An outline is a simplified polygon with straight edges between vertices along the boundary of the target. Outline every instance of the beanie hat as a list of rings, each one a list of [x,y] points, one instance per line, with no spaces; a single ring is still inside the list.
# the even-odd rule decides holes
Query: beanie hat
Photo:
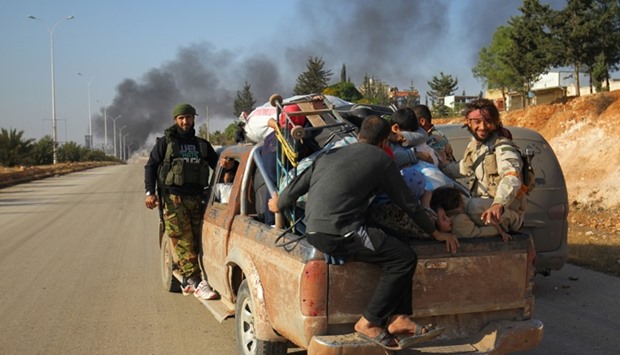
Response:
[[[196,110],[194,107],[186,103],[182,103],[175,106],[172,112],[173,118],[175,118],[180,115],[187,115],[185,114],[197,115]]]
[[[292,115],[296,112],[302,112],[301,108],[296,104],[291,104],[293,105],[288,105],[283,108],[283,111],[280,115],[280,125],[283,129],[286,126],[287,114],[292,124],[296,125],[301,126],[305,125],[306,120],[306,116],[300,115]],[[291,128],[291,124],[289,124],[287,128]]]

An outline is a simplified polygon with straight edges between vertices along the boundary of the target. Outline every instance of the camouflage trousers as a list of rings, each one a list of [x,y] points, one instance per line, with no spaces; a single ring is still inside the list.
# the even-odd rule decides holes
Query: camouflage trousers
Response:
[[[199,275],[200,271],[198,260],[197,243],[201,234],[202,208],[201,195],[187,196],[180,196],[172,194],[168,194],[164,196],[164,220],[166,232],[170,238],[178,260],[178,264],[181,274],[187,278]]]
[[[382,229],[388,234],[402,238],[410,238],[427,239],[432,237],[421,229],[401,208],[390,202],[388,202],[376,207],[371,208],[368,213],[368,224]]]

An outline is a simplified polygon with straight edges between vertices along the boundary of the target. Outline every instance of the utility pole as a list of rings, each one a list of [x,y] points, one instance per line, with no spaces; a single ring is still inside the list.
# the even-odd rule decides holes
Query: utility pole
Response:
[[[206,108],[206,112],[207,128],[207,135],[206,140],[210,141],[209,136],[210,125],[209,118],[209,110],[207,105]]]
[[[120,116],[122,115],[118,115],[117,117],[112,119],[113,121],[113,141],[114,147],[113,151],[115,158],[116,156],[116,120],[122,117]]]
[[[74,19],[74,16],[69,16],[56,22],[53,26],[49,26],[46,22],[34,16],[30,15],[29,14],[28,18],[38,21],[44,24],[47,29],[49,33],[50,39],[50,51],[51,73],[51,90],[52,112],[52,120],[53,160],[53,164],[57,164],[57,120],[56,116],[55,93],[55,86],[54,63],[54,33],[57,26],[61,23],[69,20]]]

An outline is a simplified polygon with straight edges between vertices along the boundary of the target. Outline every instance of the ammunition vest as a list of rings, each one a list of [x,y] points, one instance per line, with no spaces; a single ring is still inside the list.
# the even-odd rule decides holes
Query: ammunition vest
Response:
[[[192,151],[188,151],[182,152],[178,140],[166,138],[167,145],[164,160],[160,165],[158,171],[158,178],[163,186],[182,186],[186,184],[197,184],[204,187],[208,186],[209,178],[209,168],[207,156],[208,152],[207,142],[198,138],[197,137],[195,146],[199,148],[198,152]]]

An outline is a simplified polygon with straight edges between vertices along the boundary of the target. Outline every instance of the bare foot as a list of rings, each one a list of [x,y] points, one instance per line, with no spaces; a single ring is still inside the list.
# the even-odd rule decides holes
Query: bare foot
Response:
[[[416,323],[407,315],[395,315],[389,320],[387,329],[391,334],[400,335],[411,335],[415,334],[417,327],[422,327],[422,334],[428,332],[427,326],[423,326]]]
[[[367,320],[363,317],[362,316],[355,325],[354,328],[356,332],[361,333],[370,337],[373,338],[377,337],[381,332],[383,328],[379,326],[376,326],[372,324]]]
[[[398,343],[395,337],[391,334],[387,332],[384,327],[378,326],[373,325],[367,320],[362,316],[361,319],[355,324],[354,328],[361,338],[366,338],[364,339],[369,340],[386,349],[394,351],[401,350],[401,348]]]

